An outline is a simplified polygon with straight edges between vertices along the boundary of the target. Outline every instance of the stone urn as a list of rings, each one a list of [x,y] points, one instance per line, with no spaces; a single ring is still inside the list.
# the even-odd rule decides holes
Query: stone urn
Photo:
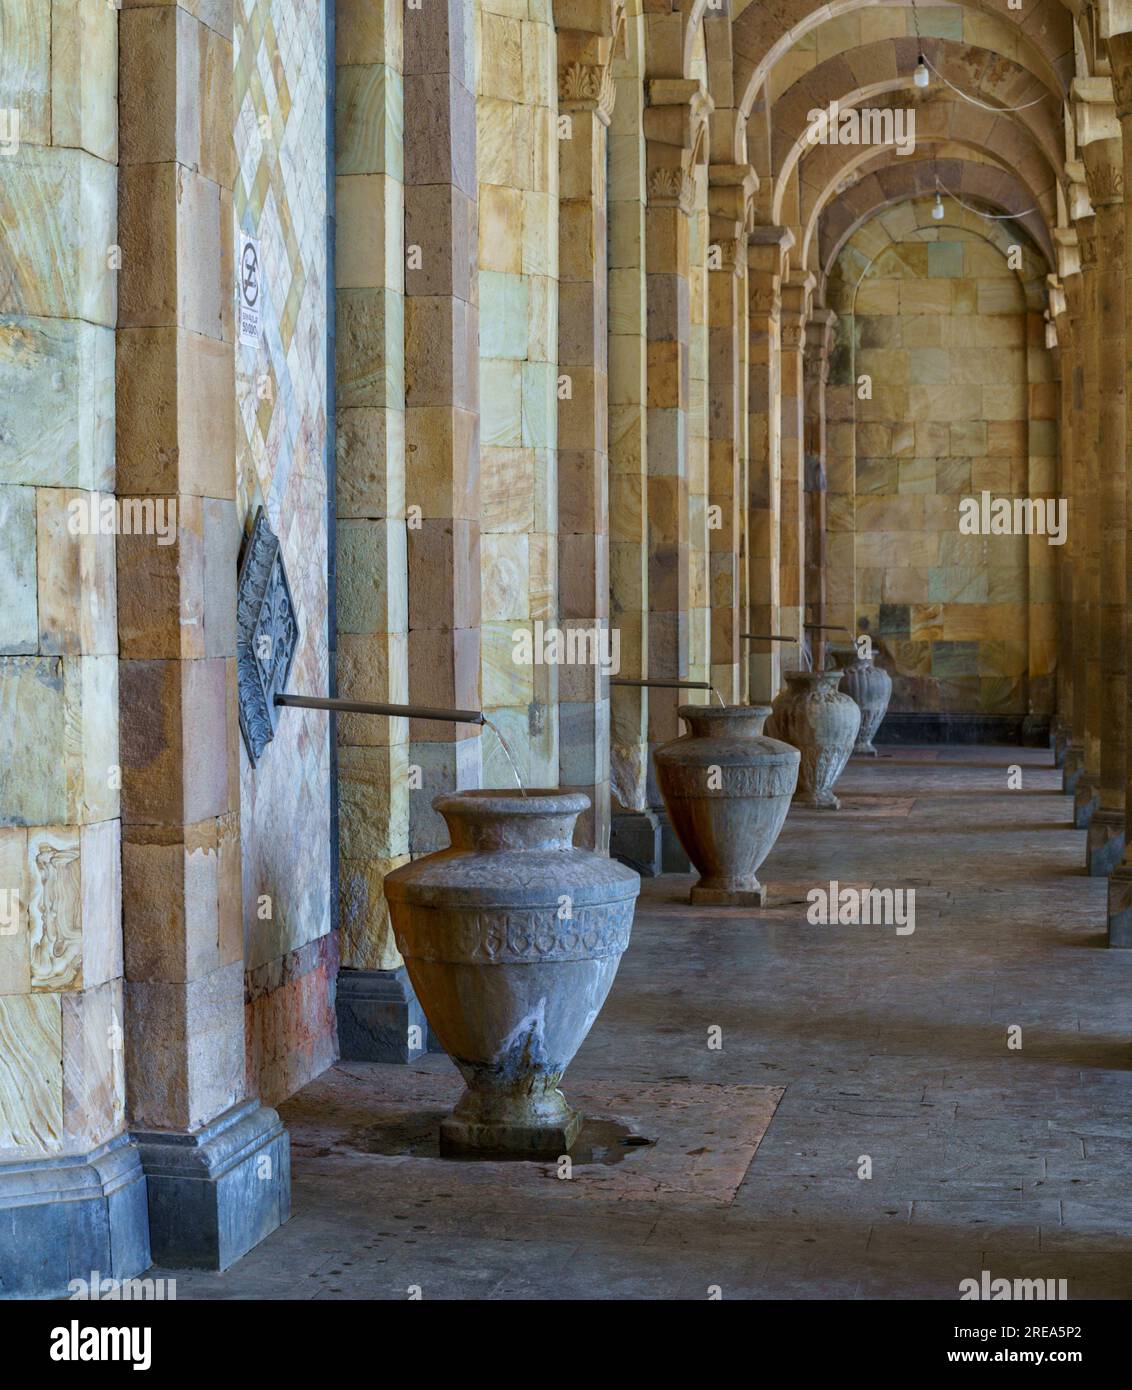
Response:
[[[766,893],[756,874],[781,831],[798,778],[799,750],[763,734],[763,724],[771,711],[769,706],[734,706],[684,705],[677,711],[689,731],[654,751],[657,779],[672,826],[701,877],[690,891],[692,905],[763,905]]]
[[[601,1010],[629,940],[640,876],[617,861],[572,844],[575,821],[591,802],[585,794],[552,790],[475,790],[437,796],[431,804],[445,819],[452,845],[389,873],[384,882],[395,936],[419,1002],[435,1034],[464,1077],[467,1089],[441,1125],[441,1151],[447,1153],[536,1157],[565,1155],[577,1137],[583,1119],[558,1089],[560,1079]]]
[[[860,711],[852,698],[836,689],[843,673],[835,669],[815,672],[797,671],[785,672],[786,688],[774,699],[772,715],[767,727],[768,733],[793,745],[800,751],[798,786],[794,799],[797,804],[822,809],[839,809],[841,803],[831,790],[843,770],[853,749],[860,724]]]
[[[831,657],[841,671],[841,688],[858,705],[861,717],[859,730],[853,753],[858,755],[879,756],[873,740],[885,715],[892,694],[892,679],[888,672],[874,665],[873,656],[863,657],[854,648],[831,651]]]

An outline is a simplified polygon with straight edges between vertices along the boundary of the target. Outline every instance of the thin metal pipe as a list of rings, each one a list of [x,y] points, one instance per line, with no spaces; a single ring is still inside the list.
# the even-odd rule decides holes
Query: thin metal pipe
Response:
[[[648,687],[713,690],[713,686],[708,682],[661,678],[648,678],[650,679],[609,676],[609,684],[633,687]]]
[[[321,709],[339,713],[354,713],[484,725],[487,721],[481,711],[451,710],[395,704],[365,702],[339,698],[312,697],[277,693],[273,702],[278,706]]]
[[[849,630],[846,626],[842,625],[803,624],[803,626],[806,630],[833,631],[841,631],[848,632]]]
[[[742,639],[750,640],[767,641],[798,642],[798,637],[788,635],[766,634],[753,634],[748,633],[740,635]]]

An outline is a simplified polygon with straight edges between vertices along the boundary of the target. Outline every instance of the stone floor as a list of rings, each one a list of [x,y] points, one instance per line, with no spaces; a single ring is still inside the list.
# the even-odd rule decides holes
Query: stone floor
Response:
[[[295,1143],[293,1219],[225,1275],[177,1275],[179,1298],[447,1298],[696,1298],[870,1298],[956,1298],[963,1277],[1067,1278],[1069,1298],[1132,1298],[1132,953],[1106,950],[1102,928],[1106,885],[1083,876],[1084,833],[1068,829],[1068,804],[1046,751],[971,747],[887,750],[878,761],[855,761],[842,779],[843,812],[793,812],[763,875],[772,893],[768,910],[689,910],[686,879],[672,876],[646,883],[631,943],[609,1002],[564,1084],[595,1118],[571,1180],[544,1164],[478,1165],[435,1158],[433,1124],[458,1088],[446,1057],[430,1057],[413,1069],[341,1065],[282,1107]],[[899,937],[893,927],[808,925],[804,892],[829,883],[916,888],[915,933]],[[1007,789],[1008,763],[1024,768],[1023,787]],[[1021,1049],[1008,1048],[1008,1029],[1021,1027]],[[857,1177],[863,1155],[871,1158],[872,1178]],[[709,1047],[710,1029],[721,1029],[722,1048]],[[656,1142],[625,1146],[630,1133]]]

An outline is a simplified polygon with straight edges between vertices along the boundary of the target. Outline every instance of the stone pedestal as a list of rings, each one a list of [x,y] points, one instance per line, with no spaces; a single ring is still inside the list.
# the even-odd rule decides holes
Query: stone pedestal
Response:
[[[160,1266],[224,1271],[290,1217],[290,1141],[276,1111],[248,1099],[194,1132],[141,1131],[131,1135],[138,1148],[148,1187],[149,1230],[153,1261]]]
[[[1083,752],[1080,746],[1070,743],[1065,750],[1062,766],[1062,793],[1068,795],[1075,795],[1083,768]]]
[[[1107,916],[1108,947],[1113,948],[1132,948],[1132,864],[1119,864],[1109,878]]]
[[[149,1226],[146,1204],[146,1182],[137,1148],[123,1134],[85,1155],[0,1161],[0,1299],[66,1299],[69,1283],[73,1279],[88,1280],[93,1270],[118,1281],[142,1274],[151,1264]]]
[[[414,993],[404,966],[394,970],[341,970],[337,982],[337,1017],[341,1060],[408,1064],[428,1051],[428,1024]]]
[[[1087,829],[1099,804],[1099,787],[1097,778],[1082,769],[1077,780],[1074,791],[1074,801],[1073,824],[1075,829]]]
[[[660,823],[655,813],[650,809],[638,812],[617,812],[611,819],[610,855],[633,868],[644,877],[653,877],[663,872]]]
[[[1123,854],[1125,838],[1124,815],[1120,812],[1098,807],[1094,812],[1088,826],[1085,858],[1086,872],[1091,876],[1108,877],[1120,862]]]

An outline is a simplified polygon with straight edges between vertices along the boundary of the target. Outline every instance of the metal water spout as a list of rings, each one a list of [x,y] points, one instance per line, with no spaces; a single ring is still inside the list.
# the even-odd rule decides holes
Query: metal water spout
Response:
[[[327,710],[336,713],[353,713],[483,725],[487,722],[483,712],[457,709],[451,710],[431,707],[374,702],[366,702],[342,698],[318,697],[275,693],[274,705]]]

